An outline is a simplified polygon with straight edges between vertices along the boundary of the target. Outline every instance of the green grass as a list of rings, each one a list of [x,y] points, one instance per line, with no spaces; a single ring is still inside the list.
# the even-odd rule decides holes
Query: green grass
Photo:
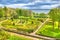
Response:
[[[16,36],[12,36],[14,35],[10,36],[9,40],[31,40],[33,39],[26,38],[19,36],[21,37]]]
[[[60,38],[60,30],[58,30],[57,25],[56,23],[54,30],[53,27],[53,26],[49,24],[45,25],[35,34],[47,36],[51,37]]]

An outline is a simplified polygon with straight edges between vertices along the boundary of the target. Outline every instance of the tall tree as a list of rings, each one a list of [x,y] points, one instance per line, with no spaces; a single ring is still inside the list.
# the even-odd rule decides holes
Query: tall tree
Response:
[[[55,21],[59,21],[60,23],[60,18],[59,20],[60,14],[60,9],[58,8],[53,8],[55,9],[51,9],[49,13],[49,15],[53,22],[53,30],[54,28],[54,23]],[[59,29],[59,26],[58,27]]]
[[[3,8],[5,12],[5,17],[7,20],[7,10],[8,10],[6,6]]]
[[[4,12],[2,8],[0,8],[0,18],[4,16]]]
[[[58,22],[58,29],[60,29],[60,8],[58,8],[56,9],[57,13],[56,11],[57,14]]]

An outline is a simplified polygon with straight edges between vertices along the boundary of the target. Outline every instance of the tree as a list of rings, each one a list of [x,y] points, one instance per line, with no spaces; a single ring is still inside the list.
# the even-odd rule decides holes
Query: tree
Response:
[[[0,18],[3,17],[4,13],[3,9],[1,7],[0,9]]]
[[[47,18],[47,14],[43,13],[40,13],[39,16],[41,18]]]
[[[8,14],[7,16],[8,12],[8,8],[5,6],[4,6],[3,10],[4,12],[4,16],[6,20],[7,18]]]
[[[51,9],[49,13],[48,13],[53,22],[53,30],[54,28],[54,23],[55,21],[59,21],[60,23],[60,18],[59,20],[60,16],[60,9],[58,8],[53,8],[55,9]],[[59,29],[59,26],[58,27]]]
[[[58,29],[60,29],[60,8],[57,8],[56,12],[57,10],[56,14],[57,12],[58,24]]]
[[[16,8],[16,11],[19,16],[22,16],[22,11],[23,13],[22,9],[20,9]]]
[[[22,9],[18,9],[17,7],[16,12],[17,12],[19,16],[31,17],[32,15],[32,11],[30,10]]]

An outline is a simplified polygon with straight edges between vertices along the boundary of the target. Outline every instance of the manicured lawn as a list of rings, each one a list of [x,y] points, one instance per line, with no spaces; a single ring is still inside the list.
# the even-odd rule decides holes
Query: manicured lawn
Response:
[[[54,30],[53,31],[53,26],[49,24],[45,25],[35,34],[47,36],[51,37],[60,38],[60,29],[59,31],[57,27],[56,26],[57,26],[56,24]]]

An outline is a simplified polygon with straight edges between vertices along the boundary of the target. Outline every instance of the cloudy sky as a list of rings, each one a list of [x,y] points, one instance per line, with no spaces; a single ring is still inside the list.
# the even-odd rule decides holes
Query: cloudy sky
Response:
[[[7,6],[7,7],[18,8],[28,9],[36,12],[48,12],[51,8],[60,7],[60,0],[0,0],[0,7]]]

